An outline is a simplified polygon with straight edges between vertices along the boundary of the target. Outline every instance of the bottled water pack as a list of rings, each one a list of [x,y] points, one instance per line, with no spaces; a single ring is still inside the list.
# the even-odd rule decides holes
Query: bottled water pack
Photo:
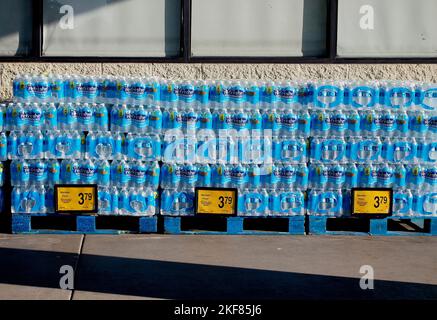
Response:
[[[10,165],[11,177],[11,182],[12,186],[27,186],[31,185],[40,186],[53,186],[60,183],[60,163],[56,160],[13,160]]]
[[[104,104],[72,103],[62,103],[58,104],[52,103],[31,103],[27,102],[25,103],[11,103],[7,106],[6,113],[6,117],[7,129],[20,131],[27,130],[53,130],[62,129],[66,130],[99,131],[108,131],[109,117],[107,108]]]
[[[85,154],[85,142],[86,138],[85,134],[79,131],[54,130],[50,130],[45,132],[44,149],[45,159],[81,159]]]
[[[100,104],[92,103],[60,103],[57,109],[57,116],[58,126],[60,129],[69,130],[94,131],[108,131],[109,127],[109,114],[108,109],[105,104],[101,103]]]
[[[97,160],[85,159],[81,160],[73,159],[65,159],[61,161],[60,168],[60,177],[61,183],[68,184],[96,184],[99,186],[109,186],[111,182],[110,169],[110,163],[106,160]]]
[[[104,132],[89,132],[86,137],[86,150],[85,157],[88,159],[104,159],[108,160],[117,159],[121,159],[123,156],[123,137],[120,133]]]
[[[116,160],[111,162],[111,185],[118,187],[136,187],[134,188],[147,187],[155,190],[159,187],[160,172],[161,170],[158,162],[127,161],[123,160]]]
[[[130,188],[104,187],[98,188],[99,215],[122,215],[145,216],[149,216],[157,214],[157,192],[151,189],[142,187]]]
[[[17,186],[12,189],[11,200],[11,212],[15,213],[42,214],[54,212],[54,193],[53,188],[42,186],[32,185],[34,186]]]
[[[262,188],[270,190],[279,189],[298,189],[305,190],[308,185],[308,169],[306,164],[272,165],[261,166],[259,165],[244,165],[240,164],[236,165],[218,164],[214,165],[202,164],[172,164],[166,163],[162,165],[161,176],[161,188],[187,188],[196,186],[201,187],[233,188],[244,189],[258,189]]]
[[[333,109],[343,105],[349,106],[356,109],[376,107],[380,105],[395,109],[419,106],[426,110],[435,110],[437,95],[436,85],[431,83],[406,81],[334,81],[327,80],[319,81],[275,81],[217,80],[211,81],[197,80],[193,81],[185,80],[170,80],[146,77],[83,76],[77,75],[27,75],[18,75],[13,81],[13,96],[20,101],[58,101],[100,102],[113,104],[120,103],[132,103],[136,104],[158,102],[167,107],[173,105],[183,106],[196,105],[225,106],[255,106],[260,105],[267,108],[272,106],[281,108],[293,105],[303,105],[313,108]]]
[[[160,136],[155,134],[126,134],[109,132],[89,132],[85,135],[82,131],[55,130],[37,131],[11,131],[7,138],[5,133],[0,133],[0,160],[13,159],[81,159],[81,158],[101,160],[123,159],[147,161],[157,161],[161,159],[161,153],[162,149]]]
[[[355,163],[375,163],[385,161],[392,163],[434,163],[437,158],[436,146],[437,142],[429,140],[411,137],[396,137],[392,138],[388,137],[381,138],[377,137],[362,136],[363,137],[336,137],[330,138],[326,137],[313,137],[310,141],[310,161],[314,163],[342,163],[346,162]]]
[[[44,134],[40,131],[11,131],[7,139],[7,147],[8,159],[44,159]]]
[[[129,160],[152,161],[159,161],[161,158],[161,140],[159,135],[155,134],[138,134],[128,133],[124,141],[123,149],[124,158]]]
[[[309,214],[347,215],[350,210],[350,187],[388,187],[394,189],[394,214],[407,216],[435,214],[436,190],[437,84],[406,81],[275,81],[218,80],[210,81],[169,80],[146,77],[20,75],[13,82],[15,103],[0,107],[0,125],[11,131],[8,137],[0,134],[0,159],[18,159],[26,169],[14,178],[20,193],[50,182],[49,173],[39,167],[56,162],[38,159],[62,159],[59,179],[71,183],[98,183],[101,190],[101,212],[108,214],[122,212],[152,212],[157,205],[147,204],[146,197],[161,184],[162,189],[161,210],[163,214],[193,214],[194,186],[236,187],[239,191],[239,215],[282,215],[303,214],[306,207]],[[162,171],[155,161],[164,161]],[[37,202],[28,201],[25,207]],[[308,202],[305,194],[308,187]]]
[[[123,104],[121,105],[114,105],[111,109],[111,131],[117,132],[146,133],[160,134],[163,126],[163,115],[161,109],[158,105],[129,105]]]

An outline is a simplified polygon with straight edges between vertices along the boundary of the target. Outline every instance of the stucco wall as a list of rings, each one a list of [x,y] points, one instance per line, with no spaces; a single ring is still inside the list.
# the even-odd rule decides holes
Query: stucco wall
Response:
[[[48,73],[96,75],[110,74],[115,75],[146,75],[177,79],[177,78],[196,79],[271,79],[275,80],[288,79],[394,79],[405,80],[405,79],[422,81],[437,82],[437,64],[312,64],[156,64],[122,63],[0,63],[0,98],[9,99],[12,95],[11,85],[13,77],[20,73]]]

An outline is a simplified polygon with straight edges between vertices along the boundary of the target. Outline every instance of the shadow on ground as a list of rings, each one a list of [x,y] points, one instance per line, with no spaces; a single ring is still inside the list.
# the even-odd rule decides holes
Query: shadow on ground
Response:
[[[168,299],[437,299],[437,286],[424,284],[376,280],[374,290],[360,290],[358,278],[352,278],[285,272],[221,266],[149,260],[82,254],[79,260],[75,280],[75,290]],[[60,267],[66,264],[74,266],[78,258],[77,254],[69,253],[0,248],[0,283],[50,288],[59,288]]]

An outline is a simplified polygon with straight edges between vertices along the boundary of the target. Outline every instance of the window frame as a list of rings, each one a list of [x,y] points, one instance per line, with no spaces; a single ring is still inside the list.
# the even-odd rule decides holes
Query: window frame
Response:
[[[181,18],[180,51],[178,56],[168,57],[118,57],[82,56],[42,56],[43,24],[43,0],[32,0],[32,7],[33,17],[32,24],[32,42],[31,55],[27,56],[0,56],[0,62],[77,62],[100,63],[134,62],[143,63],[256,63],[271,63],[294,64],[306,63],[313,64],[346,64],[350,63],[363,64],[375,64],[379,63],[390,64],[424,63],[437,64],[437,57],[412,57],[392,58],[388,57],[380,58],[369,57],[351,58],[341,58],[337,56],[337,34],[338,0],[328,0],[328,10],[326,34],[326,55],[317,57],[270,57],[266,56],[252,57],[241,56],[237,57],[233,56],[210,56],[206,57],[198,56],[195,57],[191,56],[191,12],[192,0],[181,0]]]

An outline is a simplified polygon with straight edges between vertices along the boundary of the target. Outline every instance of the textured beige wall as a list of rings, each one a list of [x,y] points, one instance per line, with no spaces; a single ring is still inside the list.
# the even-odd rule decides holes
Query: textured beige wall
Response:
[[[107,74],[114,75],[145,75],[176,79],[180,78],[193,79],[270,79],[274,80],[289,79],[392,79],[437,82],[437,64],[166,64],[116,63],[0,63],[0,98],[5,99],[10,99],[12,94],[11,85],[12,80],[18,73],[47,73],[99,75]]]

